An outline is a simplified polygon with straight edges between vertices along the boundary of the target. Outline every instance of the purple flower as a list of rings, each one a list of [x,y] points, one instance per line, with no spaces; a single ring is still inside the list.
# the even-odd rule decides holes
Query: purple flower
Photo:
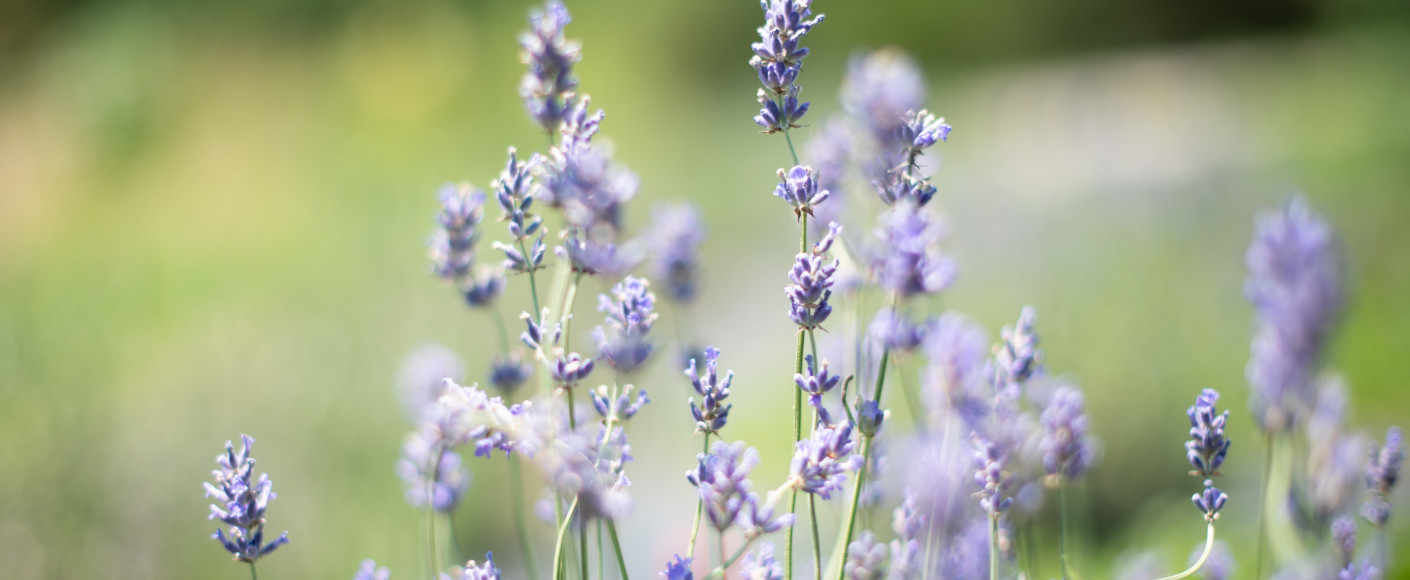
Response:
[[[454,510],[468,488],[470,480],[468,472],[464,469],[460,455],[451,449],[449,443],[439,439],[434,430],[422,429],[409,434],[402,450],[402,455],[396,465],[396,472],[406,485],[406,500],[412,507],[429,507],[444,514]]]
[[[775,532],[793,525],[795,516],[791,513],[777,514],[776,504],[782,495],[776,492],[770,492],[766,501],[760,501],[756,495],[751,495],[741,515],[743,525],[747,528],[745,534],[747,538]]]
[[[810,235],[819,236],[824,235],[828,222],[841,222],[846,205],[844,184],[851,158],[854,154],[853,134],[845,119],[836,115],[829,119],[807,144],[804,151],[805,158],[810,160],[817,172],[818,187],[829,192],[829,197],[812,208],[815,219],[809,221]]]
[[[879,431],[887,415],[887,411],[881,409],[875,400],[863,400],[857,410],[857,426],[859,431],[866,437],[874,437]]]
[[[1206,479],[1204,483],[1204,490],[1192,496],[1192,501],[1197,508],[1204,514],[1207,520],[1212,521],[1218,517],[1218,513],[1223,507],[1227,500],[1227,494],[1213,486],[1212,480]]]
[[[473,560],[468,561],[463,569],[457,569],[456,572],[455,580],[499,580],[501,577],[501,571],[495,566],[492,553],[487,552],[484,563],[480,566]]]
[[[717,362],[720,351],[712,346],[705,349],[705,372],[702,377],[697,371],[696,359],[691,359],[685,373],[695,391],[703,397],[698,407],[693,396],[689,401],[692,415],[696,422],[697,430],[707,434],[717,434],[726,424],[731,405],[722,404],[729,395],[733,372],[728,370],[721,381],[717,371]]]
[[[939,141],[945,140],[952,129],[950,125],[946,124],[943,117],[937,118],[924,109],[917,111],[908,109],[902,116],[902,122],[897,129],[896,140],[906,148],[909,162],[913,167],[915,157]]]
[[[447,378],[444,394],[438,402],[435,416],[423,426],[429,441],[439,441],[447,447],[473,443],[475,456],[489,458],[496,448],[507,455],[515,450],[529,455],[538,444],[524,424],[523,418],[530,411],[531,402],[506,406],[500,397],[491,397],[475,386],[461,386]]]
[[[696,205],[687,203],[672,205],[659,205],[653,208],[653,228],[649,236],[654,255],[651,264],[651,276],[665,283],[665,293],[668,298],[683,303],[692,301],[698,291],[699,247],[705,237],[705,230]]]
[[[796,127],[796,122],[807,111],[808,103],[797,104],[799,87],[795,84],[803,62],[809,51],[800,45],[802,39],[823,17],[813,17],[810,10],[811,0],[761,0],[761,6],[765,13],[765,24],[757,30],[762,40],[750,45],[755,54],[750,60],[764,89],[759,89],[759,100],[765,107],[754,120],[770,132]]]
[[[1208,478],[1219,474],[1218,470],[1224,460],[1231,443],[1225,436],[1224,431],[1229,411],[1219,414],[1215,406],[1219,398],[1219,393],[1213,389],[1204,389],[1197,398],[1194,406],[1190,407],[1187,411],[1191,426],[1189,431],[1191,440],[1186,442],[1187,457],[1194,469],[1190,474]]]
[[[881,253],[873,259],[872,268],[881,287],[904,300],[913,296],[937,293],[947,288],[955,276],[954,262],[940,251],[939,245],[945,236],[944,228],[929,214],[913,204],[899,204],[891,208],[883,217],[876,234],[881,244]]]
[[[1226,580],[1231,577],[1237,565],[1232,552],[1227,543],[1221,540],[1216,540],[1204,565],[1200,568],[1199,573],[1205,580]],[[1195,546],[1188,559],[1190,565],[1194,564],[1204,552],[1205,544],[1201,542]]]
[[[590,396],[595,409],[602,418],[614,417],[621,422],[630,419],[645,405],[650,402],[645,390],[638,390],[636,398],[634,402],[630,395],[632,388],[631,384],[622,389],[621,395],[614,401],[606,394],[606,387],[589,390]]]
[[[1344,515],[1334,520],[1331,526],[1332,540],[1333,545],[1337,550],[1341,558],[1341,566],[1345,567],[1351,563],[1356,548],[1357,532],[1355,520],[1352,516]]]
[[[797,442],[795,453],[791,461],[790,472],[793,483],[799,490],[820,496],[824,499],[830,499],[832,492],[840,490],[846,480],[846,472],[858,470],[864,459],[854,453],[856,441],[852,436],[853,426],[850,422],[837,425],[815,427],[811,438]]]
[[[550,151],[548,159],[537,168],[537,198],[551,207],[561,208],[569,226],[578,229],[584,238],[599,243],[605,243],[620,230],[624,205],[638,193],[639,181],[636,175],[613,160],[609,151],[590,142],[598,130],[603,113],[587,114],[590,104],[588,97],[582,97],[564,121],[564,142]]]
[[[763,89],[758,90],[757,99],[761,106],[761,110],[753,119],[755,123],[765,129],[764,133],[770,134],[781,131],[802,127],[797,122],[806,114],[809,108],[809,102],[798,102],[799,87],[795,85],[787,89],[787,94],[776,100],[769,97]]]
[[[547,249],[542,240],[542,231],[529,248],[526,254],[518,248],[497,241],[493,243],[492,247],[503,252],[505,256],[503,266],[506,271],[522,273],[532,272],[542,268],[542,261]]]
[[[1041,422],[1045,430],[1041,445],[1044,466],[1048,474],[1057,475],[1069,480],[1081,477],[1091,465],[1093,456],[1088,438],[1088,419],[1085,413],[1083,395],[1081,391],[1068,385],[1057,388],[1041,416]]]
[[[508,230],[512,239],[517,242],[528,238],[537,233],[542,238],[541,226],[542,218],[530,212],[534,201],[533,190],[533,170],[543,159],[535,152],[527,161],[521,162],[517,157],[517,151],[513,146],[508,149],[509,157],[505,168],[500,175],[491,185],[502,213],[501,220],[508,222]]]
[[[469,274],[474,261],[475,246],[480,234],[478,227],[483,218],[484,193],[468,184],[448,184],[442,186],[438,192],[438,198],[441,208],[437,216],[439,227],[434,233],[430,250],[435,275],[456,283]]]
[[[608,241],[597,241],[579,236],[576,230],[571,230],[556,249],[557,256],[569,262],[571,272],[591,275],[600,275],[612,277],[622,275],[634,268],[642,260],[641,251],[631,243],[619,246],[608,237]]]
[[[698,468],[686,473],[687,480],[697,488],[709,523],[722,533],[731,527],[749,504],[758,502],[758,498],[751,490],[752,484],[747,477],[759,461],[758,453],[752,448],[746,448],[742,441],[731,444],[716,442],[712,447],[710,453],[698,455]]]
[[[378,568],[374,560],[368,559],[362,562],[359,569],[351,580],[389,580],[390,576],[390,570],[385,567]]]
[[[884,49],[865,54],[853,55],[843,83],[841,98],[844,109],[865,126],[878,142],[885,142],[893,137],[904,122],[904,114],[908,111],[920,109],[925,101],[925,84],[919,67],[909,56],[897,51]]]
[[[844,576],[849,580],[880,580],[887,575],[887,566],[888,548],[886,544],[876,541],[875,536],[869,531],[863,531],[856,540],[848,546],[846,560],[843,566]]]
[[[1367,559],[1363,559],[1359,564],[1352,563],[1338,571],[1337,580],[1379,580],[1382,576],[1381,572],[1378,567],[1373,564]]]
[[[841,376],[829,372],[828,361],[824,360],[818,366],[811,355],[805,355],[804,373],[798,373],[794,374],[794,380],[798,387],[809,396],[808,403],[817,411],[819,423],[826,425],[832,422],[822,402],[822,396],[833,389],[841,380]]]
[[[1010,482],[1010,475],[1006,470],[1009,459],[1009,452],[1001,446],[977,434],[973,434],[972,438],[975,449],[974,462],[977,468],[974,478],[982,489],[976,494],[981,509],[992,515],[1005,511],[1012,504],[1012,498],[1009,492]]]
[[[928,324],[924,323],[918,324],[909,320],[889,307],[885,307],[878,311],[869,327],[869,334],[870,338],[893,352],[910,352],[922,343],[924,336],[924,330]]]
[[[460,379],[464,373],[464,367],[459,357],[447,347],[433,342],[419,346],[406,355],[397,376],[396,381],[398,394],[408,418],[414,423],[420,423],[434,407],[444,388],[444,378]]]
[[[666,580],[693,580],[693,573],[690,568],[693,559],[686,558],[684,559],[678,555],[674,555],[674,561],[668,562],[666,570],[660,572],[660,576]]]
[[[496,355],[491,359],[490,370],[488,381],[495,389],[504,394],[512,393],[532,375],[534,368],[533,363],[525,360],[517,353],[511,353],[507,355]]]
[[[255,439],[247,435],[241,435],[242,447],[237,454],[231,441],[227,441],[225,453],[215,459],[220,468],[212,471],[216,484],[204,483],[205,495],[218,502],[210,505],[209,519],[218,520],[230,526],[228,538],[220,528],[213,535],[237,560],[251,563],[271,553],[289,541],[285,532],[272,542],[264,543],[265,514],[269,501],[276,497],[272,490],[272,483],[266,474],[261,474],[256,480],[253,475],[254,459],[248,455]]]
[[[1313,400],[1313,375],[1327,339],[1341,312],[1343,294],[1340,257],[1333,230],[1325,220],[1311,211],[1302,198],[1293,198],[1280,212],[1259,216],[1254,237],[1247,251],[1246,261],[1249,272],[1244,287],[1246,297],[1254,305],[1258,330],[1252,345],[1247,377],[1253,388],[1252,406],[1257,419],[1265,430],[1279,431],[1291,428],[1296,418],[1306,410]]]
[[[920,542],[923,537],[921,533],[926,527],[925,515],[918,509],[915,495],[909,486],[905,489],[903,503],[894,510],[892,528],[897,537],[890,542],[891,564],[889,578],[893,580],[911,580],[919,576],[922,571],[923,561]]]
[[[925,372],[923,390],[932,412],[937,415],[955,414],[964,421],[964,430],[978,430],[989,412],[990,386],[984,375],[984,367],[989,342],[983,329],[956,313],[948,312],[931,322],[925,334],[924,349],[930,361]]]
[[[996,384],[1022,383],[1041,372],[1042,352],[1037,348],[1038,337],[1034,329],[1036,322],[1036,310],[1031,306],[1025,306],[1021,311],[1016,326],[1005,326],[1001,331],[1001,343],[996,347],[995,358]]]
[[[767,542],[761,542],[757,550],[746,554],[741,569],[741,576],[747,580],[784,580],[784,566],[774,558],[774,544]]]
[[[1390,427],[1387,432],[1382,446],[1372,449],[1365,470],[1365,474],[1368,496],[1361,510],[1362,515],[1379,527],[1383,527],[1387,522],[1391,512],[1389,500],[1391,492],[1397,480],[1403,461],[1402,434],[1398,427]]]
[[[805,214],[812,216],[814,206],[824,202],[830,195],[828,191],[819,189],[817,172],[811,166],[795,165],[790,170],[778,169],[778,175],[781,182],[775,187],[774,195],[787,202],[794,210],[795,216],[800,217]]]
[[[520,35],[520,43],[523,49],[520,60],[529,67],[521,82],[519,91],[532,118],[550,134],[557,129],[573,92],[577,86],[577,80],[572,73],[572,66],[581,60],[578,43],[566,41],[562,30],[572,19],[562,2],[554,0],[547,3],[543,11],[534,10],[530,14],[531,30]]]
[[[789,273],[791,284],[785,287],[785,293],[790,302],[789,318],[802,329],[815,329],[825,322],[832,310],[829,300],[831,296],[834,279],[840,261],[835,259],[830,261],[816,249],[810,253],[801,253],[796,255],[794,264]],[[825,237],[823,241],[828,241],[831,237]]]
[[[601,518],[614,519],[626,516],[632,506],[632,501],[626,490],[630,483],[624,473],[625,464],[632,460],[631,447],[621,426],[616,424],[609,430],[602,426],[583,425],[575,432],[559,434],[549,452],[536,454],[538,465],[546,472],[556,488],[565,497],[578,497],[579,514],[586,518]]]
[[[598,310],[606,314],[605,327],[600,326],[593,332],[603,359],[620,373],[628,373],[641,367],[652,352],[652,346],[647,337],[658,315],[653,312],[655,297],[649,290],[649,281],[640,278],[628,277],[612,288],[612,296],[600,295]]]

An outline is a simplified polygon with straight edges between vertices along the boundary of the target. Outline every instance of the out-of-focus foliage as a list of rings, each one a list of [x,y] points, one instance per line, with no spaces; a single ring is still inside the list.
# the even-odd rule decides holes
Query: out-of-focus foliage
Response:
[[[245,431],[260,439],[259,467],[280,483],[269,524],[294,540],[260,566],[268,578],[345,578],[369,557],[409,577],[418,569],[419,513],[406,505],[392,466],[407,428],[393,388],[402,356],[428,339],[449,344],[481,381],[494,337],[489,322],[430,277],[424,251],[440,182],[467,179],[483,187],[499,170],[506,146],[544,147],[518,102],[515,36],[530,5],[522,2],[266,2],[12,2],[0,7],[0,572],[5,578],[234,578],[244,575],[212,540],[201,487],[223,442]],[[806,85],[816,123],[836,107],[835,88],[853,48],[899,44],[928,66],[932,108],[955,126],[935,180],[961,276],[940,306],[962,309],[993,331],[1028,303],[1042,310],[1047,363],[1082,384],[1103,459],[1078,495],[1077,562],[1097,578],[1126,550],[1151,547],[1182,563],[1202,531],[1188,506],[1183,408],[1201,388],[1220,388],[1231,413],[1231,497],[1256,498],[1262,447],[1243,401],[1252,313],[1241,294],[1243,254],[1256,212],[1302,190],[1344,237],[1351,300],[1327,365],[1346,378],[1356,425],[1375,436],[1406,418],[1410,313],[1410,120],[1403,102],[1410,89],[1410,21],[1403,3],[1298,1],[822,2],[828,23],[811,36]],[[761,473],[783,473],[790,433],[774,419],[791,400],[791,338],[781,288],[795,248],[791,213],[770,194],[787,152],[752,125],[754,78],[746,63],[759,9],[753,2],[613,2],[575,3],[572,36],[584,41],[583,86],[608,113],[603,132],[643,181],[627,221],[640,229],[653,201],[689,198],[701,204],[709,228],[699,315],[663,312],[663,330],[693,319],[695,334],[733,354],[732,431],[762,452]],[[693,492],[679,475],[693,463],[685,383],[669,357],[660,357],[643,385],[656,402],[638,417],[636,510],[620,527],[641,579],[685,543]],[[493,549],[507,574],[517,569],[505,502],[468,500],[455,527],[463,558]],[[1222,519],[1242,577],[1253,575],[1255,501],[1235,501]],[[503,494],[505,473],[471,459],[471,498]],[[1398,546],[1410,549],[1405,517],[1392,517]]]

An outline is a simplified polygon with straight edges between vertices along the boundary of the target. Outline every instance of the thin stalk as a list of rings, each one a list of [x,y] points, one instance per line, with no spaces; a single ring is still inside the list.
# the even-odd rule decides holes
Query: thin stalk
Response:
[[[584,520],[584,525],[579,528],[580,570],[582,580],[588,580],[589,576],[589,561],[586,520]]]
[[[793,388],[795,396],[794,401],[794,420],[795,444],[802,439],[802,398],[800,389]],[[792,578],[792,561],[794,525],[790,524],[785,534],[785,555],[784,572],[785,578]],[[808,253],[808,214],[802,212],[799,216],[800,222],[800,246],[799,253]],[[803,373],[803,363],[804,335],[800,331],[797,338],[797,344],[795,362],[795,373]],[[790,492],[789,503],[789,513],[796,513],[797,490],[793,488]],[[786,128],[784,134],[795,164],[798,165],[798,158]]]
[[[898,370],[899,377],[908,408],[919,434],[923,435],[927,432],[926,416],[922,409],[922,405],[917,390],[910,379],[911,375],[903,367]],[[898,361],[898,366],[903,361]]]
[[[598,519],[596,527],[597,555],[598,569],[598,577],[605,580],[605,561],[603,557],[604,553],[603,544],[603,527],[602,520]]]
[[[535,316],[539,315],[541,310],[536,281],[535,273],[538,268],[530,267],[527,272],[529,278],[532,302],[534,309]],[[531,259],[526,247],[524,239],[520,239],[518,242],[519,249],[526,260]]]
[[[1023,531],[1023,541],[1028,578],[1039,578],[1036,557],[1036,529],[1033,516],[1024,518]]]
[[[567,533],[567,530],[578,507],[579,499],[575,497],[566,513],[564,518],[557,531],[554,553],[553,565],[555,572],[555,580],[562,578],[564,576],[563,563],[564,539]]]
[[[719,562],[722,564],[726,561],[725,537],[723,531],[719,531],[717,535],[717,541],[716,545],[718,553]]]
[[[1207,536],[1204,547],[1204,551],[1198,561],[1185,571],[1177,574],[1157,579],[1158,580],[1180,580],[1196,573],[1206,562],[1211,553],[1215,534],[1214,522],[1212,520],[1208,523]]]
[[[812,533],[814,552],[815,571],[814,580],[821,580],[822,576],[821,547],[820,542],[818,518],[816,508],[816,497],[814,493],[808,496],[812,527]]]
[[[1267,534],[1266,526],[1267,510],[1266,506],[1268,498],[1273,462],[1273,436],[1271,431],[1265,435],[1266,449],[1264,467],[1262,477],[1262,492],[1260,497],[1258,518],[1259,524],[1257,540],[1256,573],[1255,579],[1263,579],[1262,575]]]
[[[257,575],[256,566],[254,561],[249,562],[249,563],[252,580],[257,580],[258,576]]]
[[[515,522],[517,528],[521,549],[525,562],[525,568],[530,579],[537,579],[533,546],[527,523],[526,512],[527,508],[523,496],[521,467],[518,454],[509,457],[510,483]]]
[[[439,561],[437,551],[436,526],[435,518],[436,510],[434,504],[434,486],[436,477],[438,473],[442,450],[439,445],[434,445],[432,449],[433,456],[427,480],[426,491],[427,529],[429,564],[430,573],[434,576],[439,567]]]
[[[842,546],[844,562],[848,547],[852,541],[857,511],[859,507],[861,491],[865,480],[867,467],[869,463],[872,441],[871,436],[863,436],[863,465],[858,471],[847,519],[845,536],[845,540]],[[838,575],[838,580],[843,578],[844,568],[839,568]]]
[[[622,580],[629,580],[627,568],[616,529],[614,520],[607,519],[607,526],[612,542],[618,564]]]
[[[692,559],[693,557],[703,513],[703,498],[697,498],[697,507],[688,546],[687,555],[687,559]],[[704,443],[702,452],[708,454],[709,450],[709,443],[710,433],[704,433]]]
[[[748,535],[746,540],[735,553],[718,566],[701,580],[712,580],[723,577],[726,571],[741,557],[742,557],[758,536]]]
[[[563,334],[564,348],[565,352],[569,351],[571,338],[571,314],[575,304],[575,300],[583,273],[579,272],[574,274],[571,284],[566,292],[560,318],[563,324]]]
[[[990,580],[998,580],[999,576],[998,529],[998,523],[999,517],[997,513],[990,513],[990,542],[989,546],[990,560]]]

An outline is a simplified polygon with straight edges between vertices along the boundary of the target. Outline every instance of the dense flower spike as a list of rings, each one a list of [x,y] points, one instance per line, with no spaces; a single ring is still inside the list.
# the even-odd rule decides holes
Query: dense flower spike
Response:
[[[1252,345],[1247,377],[1253,388],[1252,406],[1256,417],[1265,430],[1279,431],[1291,428],[1298,417],[1311,405],[1314,394],[1313,375],[1327,339],[1341,312],[1343,292],[1339,251],[1332,228],[1323,218],[1312,212],[1302,198],[1293,198],[1280,212],[1259,216],[1255,234],[1246,254],[1248,272],[1243,291],[1256,310],[1258,330]]]
[[[698,468],[686,473],[687,480],[697,488],[708,520],[713,527],[722,532],[734,525],[744,509],[750,504],[757,503],[759,498],[751,491],[752,484],[747,477],[759,461],[758,453],[752,448],[746,448],[742,441],[731,444],[716,441],[709,454],[698,454]]]
[[[974,462],[977,469],[974,476],[975,481],[983,489],[974,495],[978,498],[981,509],[992,516],[996,515],[1008,509],[1012,502],[1012,498],[1009,492],[1010,482],[1010,474],[1006,471],[1010,453],[1001,446],[975,433],[972,438],[975,449]]]
[[[664,283],[666,297],[677,302],[686,303],[693,300],[698,290],[699,248],[705,237],[705,229],[697,207],[693,204],[684,203],[673,205],[659,205],[653,208],[653,227],[649,236],[653,250],[653,258],[650,265],[652,277]]]
[[[761,542],[757,550],[746,555],[741,568],[741,576],[747,580],[784,580],[784,566],[774,558],[774,547],[772,543]]]
[[[439,439],[433,430],[421,429],[409,435],[402,449],[402,455],[396,466],[396,472],[406,485],[406,501],[413,507],[429,507],[443,513],[451,513],[459,503],[469,485],[469,475],[463,466],[461,456],[451,449],[448,442]]]
[[[351,580],[390,580],[390,570],[385,567],[378,568],[374,560],[369,559],[362,562],[359,569]]]
[[[1017,324],[1013,327],[1005,326],[1001,331],[1001,343],[995,347],[994,357],[995,361],[996,383],[1023,383],[1041,371],[1042,352],[1037,348],[1038,338],[1034,328],[1036,324],[1036,310],[1031,306],[1025,306],[1021,311]]]
[[[1088,421],[1085,411],[1083,393],[1074,387],[1064,385],[1056,390],[1041,415],[1041,421],[1044,431],[1041,447],[1044,467],[1049,475],[1056,475],[1069,480],[1077,479],[1085,473],[1092,463],[1093,454],[1088,436]]]
[[[1208,478],[1218,474],[1218,470],[1223,462],[1231,443],[1225,436],[1224,432],[1228,411],[1221,414],[1217,412],[1216,405],[1220,394],[1213,389],[1205,389],[1197,398],[1195,404],[1186,411],[1190,422],[1190,434],[1191,440],[1186,442],[1187,457],[1194,469],[1190,474]]]
[[[1331,526],[1332,542],[1333,546],[1338,552],[1341,558],[1340,566],[1345,567],[1352,562],[1356,546],[1356,523],[1353,517],[1348,515],[1344,515],[1334,520]]]
[[[826,256],[818,250],[831,243],[832,236],[828,236],[810,253],[801,253],[796,255],[795,262],[789,273],[791,284],[785,287],[785,293],[790,302],[789,317],[801,329],[808,330],[818,328],[826,321],[832,311],[829,301],[834,283],[834,277],[840,264],[838,259],[828,260]]]
[[[880,580],[886,577],[887,569],[888,548],[886,544],[877,541],[871,531],[863,531],[856,540],[848,546],[846,559],[843,570],[845,578],[849,580]]]
[[[674,555],[674,561],[668,562],[667,567],[664,571],[660,572],[660,576],[665,580],[693,580],[693,573],[690,567],[693,559],[687,558],[682,558],[678,555]]]
[[[647,337],[658,315],[654,313],[655,295],[649,291],[649,281],[640,278],[628,277],[612,288],[612,296],[600,295],[598,310],[606,314],[606,326],[597,328],[594,333],[603,360],[620,373],[628,373],[641,367],[652,352],[652,346]]]
[[[1390,494],[1397,480],[1403,461],[1402,434],[1398,427],[1392,427],[1387,431],[1383,444],[1377,449],[1373,448],[1366,466],[1365,475],[1368,497],[1361,510],[1362,515],[1376,525],[1383,527],[1387,522],[1391,513],[1391,507],[1389,502]]]
[[[1212,480],[1206,479],[1204,483],[1204,489],[1201,493],[1193,494],[1192,499],[1193,503],[1201,512],[1205,514],[1206,519],[1210,521],[1217,519],[1219,512],[1223,507],[1227,500],[1227,494],[1213,486]]]
[[[581,60],[578,43],[566,41],[562,30],[572,19],[562,2],[550,0],[543,11],[533,11],[530,15],[531,30],[520,35],[520,43],[522,48],[521,61],[529,67],[521,81],[519,90],[530,116],[549,133],[555,131],[572,99],[572,92],[577,88],[577,80],[573,75],[572,66]]]
[[[697,359],[691,359],[685,373],[695,391],[703,397],[698,407],[693,396],[689,401],[692,415],[696,422],[697,430],[707,434],[716,434],[726,425],[731,404],[724,404],[724,400],[729,397],[733,371],[728,371],[721,380],[716,369],[720,350],[712,346],[704,350],[705,372],[703,376],[697,372]]]
[[[837,425],[819,426],[814,429],[811,438],[797,442],[790,468],[791,481],[798,490],[816,495],[829,500],[833,491],[841,490],[846,479],[846,471],[856,471],[863,464],[863,457],[855,454],[856,440],[852,435],[853,426],[850,422]]]
[[[238,561],[253,562],[269,554],[289,541],[285,532],[272,542],[264,543],[265,514],[269,501],[275,498],[271,482],[265,473],[255,479],[253,473],[255,461],[249,454],[254,438],[241,434],[242,446],[237,454],[231,441],[227,441],[225,453],[216,457],[220,469],[212,471],[216,483],[204,483],[205,495],[218,502],[211,504],[209,519],[217,520],[230,526],[228,538],[219,528],[213,535]]]
[[[781,182],[775,187],[774,195],[788,203],[793,208],[796,218],[805,215],[814,216],[813,207],[824,202],[829,198],[830,194],[827,190],[820,189],[818,182],[818,173],[810,166],[796,165],[789,170],[779,169],[778,174]]]
[[[881,287],[904,300],[914,296],[937,293],[947,288],[955,277],[955,266],[952,260],[940,251],[939,245],[945,236],[945,230],[932,216],[914,204],[904,203],[892,207],[882,218],[882,222],[876,233],[881,245],[880,254],[873,259],[872,268]]]
[[[984,372],[989,342],[984,330],[957,313],[948,312],[931,322],[926,332],[923,346],[929,360],[925,375],[924,394],[933,414],[940,416],[957,415],[964,421],[964,429],[977,431],[988,413],[991,388]]]
[[[529,379],[534,369],[534,365],[521,357],[518,353],[514,352],[507,355],[495,355],[491,360],[488,381],[496,390],[503,394],[510,394]]]
[[[827,360],[823,360],[820,365],[813,359],[812,355],[805,355],[804,373],[794,373],[794,381],[803,392],[808,394],[808,404],[817,411],[819,424],[827,425],[833,423],[822,402],[822,396],[837,386],[842,377],[829,371]]]
[[[491,185],[502,213],[501,220],[508,222],[508,231],[512,239],[517,242],[540,233],[542,218],[530,212],[534,202],[533,187],[533,169],[543,160],[536,152],[526,161],[519,161],[516,148],[511,147],[507,150],[509,157],[505,168]]]
[[[626,385],[617,399],[612,400],[606,391],[606,385],[590,391],[590,396],[595,409],[601,417],[605,419],[610,417],[623,421],[631,419],[644,405],[650,402],[644,389],[637,391],[637,396],[633,402],[631,395],[632,385]]]
[[[750,60],[750,65],[754,67],[764,88],[759,90],[759,101],[765,107],[754,120],[769,133],[796,127],[796,121],[805,114],[809,103],[798,103],[799,87],[795,84],[803,61],[809,51],[800,44],[803,37],[817,24],[823,20],[823,16],[811,17],[811,0],[761,0],[761,7],[765,13],[765,24],[758,29],[761,40],[750,45],[755,54]]]
[[[437,216],[439,227],[434,233],[430,249],[434,274],[459,285],[469,273],[474,262],[475,246],[480,236],[479,225],[482,221],[485,193],[467,184],[446,184],[438,191],[438,198],[441,208]]]

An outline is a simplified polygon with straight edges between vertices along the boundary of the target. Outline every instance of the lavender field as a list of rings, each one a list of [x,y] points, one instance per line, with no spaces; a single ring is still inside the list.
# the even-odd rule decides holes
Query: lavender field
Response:
[[[1078,1],[1059,9],[1042,2],[632,2],[257,2],[239,5],[131,1],[15,4],[0,16],[0,578],[382,578],[535,578],[1122,579],[1410,579],[1397,427],[1410,423],[1410,114],[1410,13],[1393,3]]]

